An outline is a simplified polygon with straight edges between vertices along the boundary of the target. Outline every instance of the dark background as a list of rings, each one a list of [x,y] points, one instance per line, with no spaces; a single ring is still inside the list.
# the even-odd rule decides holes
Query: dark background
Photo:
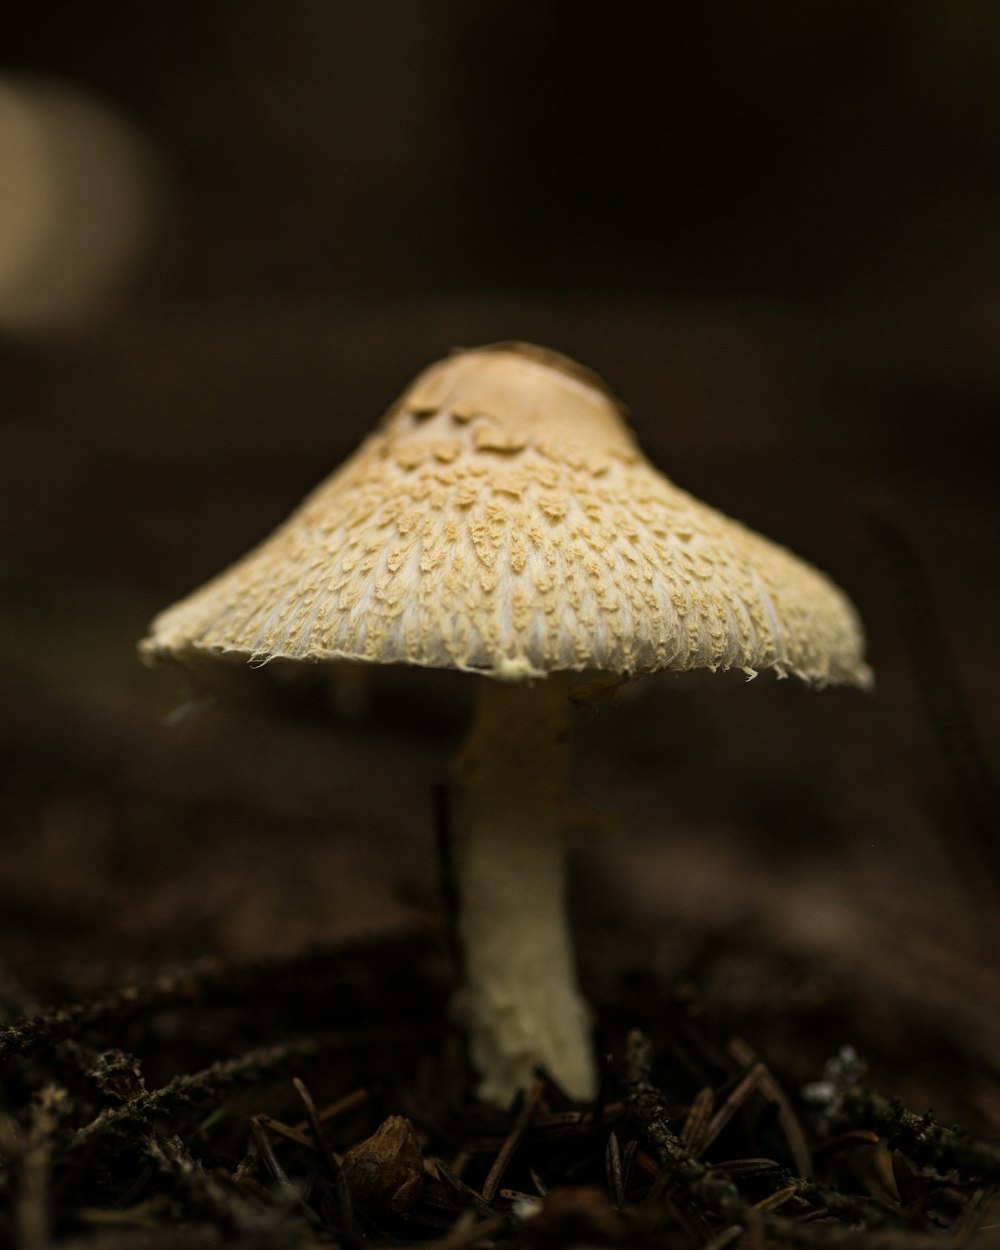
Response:
[[[353,677],[256,673],[179,721],[164,718],[186,695],[172,675],[142,670],[133,650],[150,617],[254,543],[354,446],[416,370],[452,347],[513,337],[544,342],[600,370],[625,400],[649,456],[681,485],[824,567],[855,599],[869,630],[876,694],[802,691],[789,682],[654,678],[579,724],[580,789],[614,818],[580,833],[576,903],[589,979],[640,959],[671,974],[714,936],[740,934],[843,972],[878,1019],[918,1019],[930,985],[984,1054],[1000,1054],[994,943],[998,852],[990,766],[1000,738],[994,435],[1000,386],[1000,6],[974,2],[532,3],[319,0],[80,4],[39,0],[5,14],[0,63],[7,86],[41,74],[102,101],[141,137],[151,220],[129,275],[96,308],[30,326],[9,313],[0,284],[0,682],[3,783],[0,868],[0,966],[42,993],[128,963],[287,951],[345,933],[433,921],[439,913],[429,794],[462,730],[466,683],[439,674],[386,674],[362,688]]]

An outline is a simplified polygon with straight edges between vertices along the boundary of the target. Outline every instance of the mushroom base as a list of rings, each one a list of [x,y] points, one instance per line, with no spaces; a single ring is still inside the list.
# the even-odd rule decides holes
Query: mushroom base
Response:
[[[464,983],[454,1002],[454,1012],[468,1032],[471,1061],[480,1075],[479,1096],[502,1107],[533,1081],[536,1069],[543,1068],[573,1097],[586,1100],[596,1093],[596,1072],[589,1033],[590,1012],[578,989],[566,913],[564,860],[566,831],[573,806],[569,788],[569,715],[564,682],[557,677],[526,685],[480,679],[474,724],[452,767],[456,794],[456,874],[460,904],[459,932],[464,954]]]

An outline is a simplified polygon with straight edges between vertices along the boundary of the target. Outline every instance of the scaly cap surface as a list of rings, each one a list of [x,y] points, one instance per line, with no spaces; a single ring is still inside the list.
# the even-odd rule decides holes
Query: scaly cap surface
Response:
[[[620,407],[597,376],[552,352],[522,344],[502,344],[452,355],[419,375],[361,447],[254,551],[156,619],[142,650],[151,657],[234,652],[260,662],[275,658],[401,663],[481,672],[502,679],[533,678],[558,670],[596,669],[624,675],[661,669],[770,669],[816,683],[870,684],[859,620],[850,602],[829,579],[782,548],[699,502],[664,478],[640,453]]]

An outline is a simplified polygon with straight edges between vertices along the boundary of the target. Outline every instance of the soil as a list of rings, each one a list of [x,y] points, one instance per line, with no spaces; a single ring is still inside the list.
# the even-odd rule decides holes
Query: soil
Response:
[[[283,959],[231,965],[213,961],[123,984],[107,994],[37,1013],[0,1031],[6,1111],[0,1127],[7,1241],[25,1247],[305,1246],[339,1244],[696,1246],[989,1244],[1000,1168],[1000,1148],[875,1091],[863,1059],[847,1045],[822,1064],[823,1048],[856,1028],[846,986],[820,985],[805,967],[744,948],[744,976],[760,976],[767,1009],[735,1011],[704,998],[697,973],[667,988],[640,974],[622,978],[613,997],[599,1003],[599,1043],[607,1061],[597,1103],[574,1105],[543,1077],[508,1112],[486,1108],[473,1099],[460,1038],[446,1024],[447,965],[438,935],[413,932]],[[964,1103],[980,1132],[1000,1104],[1000,1084],[952,1037],[941,1036],[942,1061],[923,1081],[938,1081],[945,1104]],[[890,1044],[874,1060],[891,1071],[899,1048]],[[734,951],[715,950],[712,963],[733,959]]]
[[[573,1104],[545,1075],[506,1111],[480,1105],[446,1006],[456,971],[428,833],[434,804],[409,818],[359,778],[388,769],[401,793],[420,780],[427,759],[444,759],[461,717],[447,700],[413,732],[423,687],[395,687],[392,732],[376,716],[318,725],[315,690],[290,696],[280,677],[265,700],[194,713],[188,729],[144,726],[168,751],[142,779],[133,768],[151,749],[138,724],[107,743],[75,741],[71,716],[61,719],[59,757],[20,767],[8,797],[16,826],[37,834],[5,845],[3,983],[0,1241],[25,1248],[264,1247],[343,1245],[697,1247],[998,1245],[1000,1175],[1000,995],[987,941],[993,911],[967,891],[946,928],[903,923],[903,911],[925,905],[915,873],[902,905],[872,904],[860,879],[837,880],[814,858],[791,869],[773,845],[739,856],[722,835],[693,834],[681,812],[675,837],[624,841],[614,883],[584,834],[575,874],[576,926],[605,1078],[595,1104]],[[329,779],[282,811],[282,767],[299,774],[317,750],[349,756],[350,787]],[[341,793],[341,822],[368,821],[366,850],[333,841],[318,812],[331,809],[329,785]],[[231,795],[239,755],[267,756],[269,784],[239,803]],[[408,887],[391,890],[375,871],[388,857],[388,823],[413,869]],[[656,703],[619,707],[621,745],[641,736]],[[656,778],[634,772],[623,790],[635,804]],[[585,771],[596,726],[584,720],[577,733]],[[640,882],[657,880],[658,912]],[[939,882],[939,908],[952,907],[952,894]]]

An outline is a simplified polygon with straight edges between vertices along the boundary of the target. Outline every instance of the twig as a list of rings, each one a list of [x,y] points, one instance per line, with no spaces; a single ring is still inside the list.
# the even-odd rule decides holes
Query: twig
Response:
[[[290,1125],[264,1113],[259,1113],[256,1118],[271,1131],[309,1150],[317,1149],[315,1136],[306,1131],[310,1126],[309,1120],[303,1120],[294,1125]],[[362,1088],[354,1091],[326,1107],[318,1109],[317,1114],[320,1123],[324,1125],[330,1121],[364,1104],[369,1096],[368,1090]]]
[[[562,1127],[583,1126],[613,1122],[621,1117],[624,1105],[619,1101],[605,1103],[601,1106],[582,1110],[570,1110],[536,1115],[532,1126],[537,1130]]]
[[[249,997],[259,998],[262,982],[275,981],[285,985],[290,976],[322,964],[327,980],[335,969],[345,969],[353,979],[359,959],[371,958],[400,946],[401,936],[390,934],[384,937],[313,948],[292,956],[231,964],[215,959],[202,959],[185,968],[166,971],[145,982],[117,988],[89,1000],[58,1006],[0,1027],[0,1063],[15,1055],[28,1055],[70,1036],[78,1038],[82,1030],[112,1021],[123,1021],[166,1006],[206,1000],[212,990],[211,1000],[231,1001]],[[415,945],[426,951],[433,948],[428,939],[408,934],[405,939],[411,954]]]
[[[790,1184],[768,1195],[754,1204],[754,1209],[761,1211],[775,1211],[798,1193],[796,1184]]]
[[[218,1175],[207,1171],[191,1154],[178,1137],[161,1138],[149,1133],[142,1141],[141,1147],[151,1160],[187,1194],[194,1209],[214,1218],[218,1237],[218,1225],[237,1233],[255,1233],[259,1238],[266,1230],[268,1246],[297,1245],[301,1243],[302,1225],[296,1221],[289,1225],[287,1207],[270,1207],[247,1196],[246,1191],[239,1186],[223,1182]],[[263,1158],[266,1154],[266,1142],[262,1140],[257,1144]],[[302,1204],[305,1213],[315,1223],[315,1215]]]
[[[625,1078],[629,1093],[629,1104],[666,1173],[658,1183],[668,1178],[699,1207],[732,1222],[747,1220],[749,1206],[731,1180],[720,1170],[694,1159],[681,1140],[670,1128],[662,1095],[650,1081],[651,1051],[649,1042],[638,1029],[629,1034],[626,1050]],[[867,1234],[894,1221],[894,1213],[885,1208],[872,1206],[809,1180],[793,1178],[785,1180],[785,1185],[793,1182],[797,1195],[813,1205],[827,1208],[830,1213],[849,1222],[865,1222]],[[783,1236],[801,1232],[799,1223],[771,1216],[763,1226],[768,1235]]]
[[[524,1100],[508,1136],[502,1146],[483,1184],[482,1194],[486,1202],[492,1202],[509,1162],[524,1136],[538,1107],[544,1088],[543,1081],[535,1081],[525,1095]]]
[[[464,954],[459,934],[459,922],[460,900],[455,869],[455,856],[450,787],[444,782],[433,785],[434,827],[441,896],[445,921],[445,938],[449,957],[455,975],[460,977],[464,962]]]
[[[770,1172],[783,1171],[782,1165],[773,1159],[762,1157],[728,1159],[714,1164],[717,1169],[731,1175],[747,1176]]]
[[[193,1074],[179,1076],[157,1090],[145,1092],[121,1105],[104,1111],[88,1124],[78,1130],[71,1142],[72,1147],[78,1149],[88,1144],[107,1131],[146,1121],[154,1114],[164,1114],[180,1106],[193,1105],[217,1096],[221,1091],[244,1085],[252,1085],[277,1076],[291,1065],[327,1052],[371,1044],[390,1035],[389,1030],[368,1030],[355,1033],[337,1032],[268,1047],[258,1048],[232,1059],[221,1061]]]
[[[783,1089],[768,1067],[764,1064],[764,1073],[760,1082],[760,1090],[777,1108],[778,1122],[782,1129],[796,1170],[801,1177],[810,1178],[813,1174],[812,1155],[801,1123]],[[729,1054],[740,1063],[748,1067],[760,1061],[750,1046],[740,1038],[732,1038],[727,1046]]]
[[[936,1122],[931,1113],[918,1115],[908,1110],[898,1101],[889,1099],[863,1086],[854,1086],[845,1091],[843,1101],[844,1115],[875,1130],[896,1148],[919,1165],[929,1165],[943,1171],[954,1170],[967,1178],[1000,1181],[1000,1145],[976,1140],[960,1129],[944,1127]]]
[[[303,1081],[296,1077],[292,1083],[304,1106],[318,1148],[321,1152],[334,1181],[341,1220],[345,1232],[352,1237],[357,1236],[357,1229],[350,1190],[342,1168],[324,1135],[320,1116],[310,1092]]]
[[[547,1186],[542,1179],[534,1167],[529,1166],[528,1171],[536,1190],[537,1196],[544,1198],[549,1191]]]
[[[629,1105],[642,1127],[661,1164],[668,1170],[679,1184],[702,1204],[724,1215],[729,1210],[742,1208],[742,1201],[735,1185],[692,1156],[683,1142],[670,1127],[664,1102],[659,1091],[650,1081],[651,1063],[651,1045],[639,1030],[631,1030],[626,1043],[625,1074]]]
[[[258,1113],[253,1118],[268,1130],[309,1150],[317,1150],[315,1137],[301,1130],[296,1126],[289,1125],[264,1113]]]
[[[605,1161],[608,1186],[614,1205],[620,1209],[624,1207],[626,1199],[621,1154],[617,1134],[613,1131],[609,1135],[606,1150],[606,1157]]]
[[[318,1116],[320,1123],[325,1125],[331,1120],[346,1114],[365,1104],[371,1096],[366,1088],[359,1088],[354,1090],[332,1103],[318,1110]]]
[[[459,1178],[441,1159],[436,1159],[435,1164],[436,1174],[442,1183],[461,1204],[474,1208],[480,1216],[491,1218],[497,1214],[493,1207],[475,1190]]]
[[[143,1011],[199,998],[206,984],[219,975],[220,967],[218,961],[206,960],[182,971],[165,973],[145,984],[124,987],[87,1002],[71,1004],[49,1009],[0,1028],[0,1063],[13,1055],[27,1055],[64,1038],[77,1034],[85,1028],[110,1020],[124,1020]]]
[[[692,1148],[691,1153],[695,1157],[702,1155],[715,1140],[719,1134],[745,1102],[750,1093],[759,1085],[767,1069],[762,1063],[757,1062],[751,1066],[726,1098],[721,1106],[712,1116],[699,1137],[697,1148]]]
[[[258,1154],[266,1169],[280,1189],[286,1193],[293,1201],[301,1201],[301,1196],[288,1177],[274,1153],[271,1142],[266,1130],[255,1117],[250,1119],[250,1129]]]
[[[710,1085],[699,1090],[692,1100],[679,1136],[695,1156],[703,1152],[702,1140],[711,1118],[714,1105],[714,1094]]]

